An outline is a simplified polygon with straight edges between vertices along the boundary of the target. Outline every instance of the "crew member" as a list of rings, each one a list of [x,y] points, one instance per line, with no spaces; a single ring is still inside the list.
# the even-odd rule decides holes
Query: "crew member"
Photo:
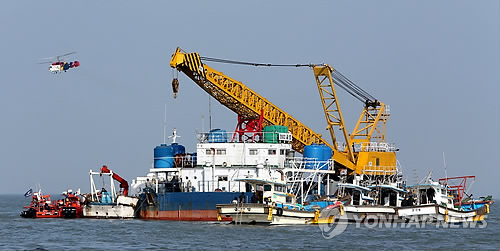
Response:
[[[258,199],[256,193],[253,193],[252,197],[251,198],[251,203],[258,203]]]
[[[239,201],[240,203],[244,203],[245,201],[245,196],[244,192],[241,192],[241,195],[239,197]]]

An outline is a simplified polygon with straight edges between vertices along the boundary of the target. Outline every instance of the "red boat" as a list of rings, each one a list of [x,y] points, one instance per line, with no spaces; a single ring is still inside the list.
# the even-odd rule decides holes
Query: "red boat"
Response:
[[[24,207],[27,209],[21,212],[20,216],[27,218],[78,218],[82,217],[83,213],[80,197],[77,195],[70,192],[64,192],[65,198],[57,201],[51,201],[50,195],[43,195],[39,192],[33,194],[30,206]]]

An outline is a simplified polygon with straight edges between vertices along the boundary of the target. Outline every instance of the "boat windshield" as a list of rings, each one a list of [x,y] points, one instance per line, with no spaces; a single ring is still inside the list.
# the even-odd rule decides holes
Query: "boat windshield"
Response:
[[[280,192],[286,192],[286,188],[285,186],[277,185],[275,187],[275,191]]]
[[[264,191],[271,191],[271,187],[272,189],[271,185],[264,185]]]

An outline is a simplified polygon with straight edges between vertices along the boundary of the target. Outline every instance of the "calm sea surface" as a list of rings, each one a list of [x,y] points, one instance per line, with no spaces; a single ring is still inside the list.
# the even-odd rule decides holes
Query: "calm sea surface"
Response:
[[[259,226],[237,225],[213,222],[192,222],[129,220],[79,219],[25,219],[18,216],[24,205],[29,205],[29,199],[21,195],[0,195],[0,250],[154,250],[177,249],[212,250],[239,249],[287,249],[292,250],[363,249],[370,250],[377,249],[398,250],[457,249],[464,250],[479,249],[500,250],[500,226],[499,222],[500,200],[493,205],[485,223],[477,224],[475,228],[460,226],[456,228],[446,228],[427,225],[423,228],[414,225],[410,227],[398,225],[393,228],[349,224],[343,233],[330,239],[323,238],[322,232],[318,226]]]

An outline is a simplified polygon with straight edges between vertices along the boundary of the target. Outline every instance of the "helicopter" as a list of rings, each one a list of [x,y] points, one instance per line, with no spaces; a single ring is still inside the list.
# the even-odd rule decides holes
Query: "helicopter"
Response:
[[[74,54],[77,52],[71,52],[62,55],[46,58],[44,59],[47,59],[56,58],[56,62],[48,61],[50,62],[43,62],[39,64],[41,64],[52,63],[49,67],[49,71],[53,73],[60,73],[65,72],[70,69],[73,68],[81,66],[79,61],[68,62],[64,61],[62,57]]]

